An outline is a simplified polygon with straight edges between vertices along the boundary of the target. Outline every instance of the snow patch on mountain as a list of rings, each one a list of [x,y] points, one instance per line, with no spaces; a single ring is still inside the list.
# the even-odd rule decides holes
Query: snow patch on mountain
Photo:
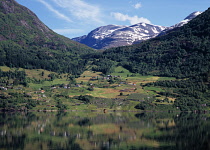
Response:
[[[110,25],[104,26],[97,28],[89,33],[88,35],[80,36],[82,37],[73,38],[72,40],[88,45],[90,47],[97,49],[105,49],[113,47],[123,46],[130,45],[135,43],[139,43],[142,41],[147,40],[153,38],[157,36],[163,35],[170,30],[174,29],[175,28],[180,27],[186,24],[191,20],[202,13],[203,12],[194,12],[185,18],[185,19],[178,23],[170,27],[167,27],[155,25],[144,23],[140,23],[129,26],[114,25]]]
[[[192,13],[183,20],[180,22],[172,26],[167,28],[161,32],[158,36],[166,34],[167,31],[168,33],[168,31],[178,27],[180,27],[188,23],[188,22],[196,17],[202,13],[202,12],[197,11]]]

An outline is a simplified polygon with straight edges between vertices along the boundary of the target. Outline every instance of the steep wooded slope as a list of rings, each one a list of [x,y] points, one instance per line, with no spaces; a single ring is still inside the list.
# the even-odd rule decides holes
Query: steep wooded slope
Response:
[[[93,56],[99,58],[105,58],[110,60],[119,62],[122,65],[133,72],[144,74],[149,74],[167,76],[184,77],[197,76],[197,75],[209,72],[210,66],[210,8],[208,10],[191,21],[187,24],[182,27],[174,29],[163,36],[146,41],[140,44],[135,45],[131,46],[114,48],[104,51],[102,55]],[[96,63],[100,64],[96,59]]]
[[[14,0],[0,0],[0,57],[0,65],[4,65],[16,67],[31,68],[41,68],[61,72],[67,72],[75,74],[80,73],[83,71],[85,63],[80,57],[81,54],[85,54],[93,51],[92,49],[84,45],[80,44],[65,37],[57,34],[50,29],[40,21],[34,13],[25,7],[20,5]]]

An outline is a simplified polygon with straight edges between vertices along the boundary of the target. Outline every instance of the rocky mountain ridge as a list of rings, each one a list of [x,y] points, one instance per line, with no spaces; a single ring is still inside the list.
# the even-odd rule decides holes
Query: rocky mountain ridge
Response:
[[[79,37],[73,38],[72,40],[79,42],[95,49],[105,49],[113,47],[123,46],[130,45],[137,43],[139,43],[142,41],[162,35],[171,30],[175,28],[180,27],[187,23],[191,20],[203,12],[194,12],[191,14],[182,21],[170,27],[167,27],[149,24],[144,23],[140,23],[133,25],[129,26],[111,25],[104,26],[97,28],[89,33],[90,34]]]

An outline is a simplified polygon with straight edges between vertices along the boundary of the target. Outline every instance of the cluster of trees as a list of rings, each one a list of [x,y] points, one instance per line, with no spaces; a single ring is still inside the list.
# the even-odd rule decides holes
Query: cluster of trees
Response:
[[[32,99],[31,98],[31,97],[25,94],[14,93],[10,92],[12,93],[0,93],[0,100],[1,98],[0,104],[0,108],[5,111],[10,110],[22,110],[33,109],[31,108],[36,107],[37,103],[37,102]]]
[[[92,101],[93,97],[89,95],[81,95],[75,98],[77,98],[77,99],[82,101],[86,103],[89,103],[91,99]]]
[[[2,71],[0,68],[0,77],[7,77],[8,80],[13,79],[17,79],[17,78],[21,80],[24,80],[26,78],[26,74],[25,71],[18,71],[17,69],[14,71]]]
[[[0,68],[0,86],[7,86],[11,83],[8,82],[11,80],[13,80],[12,84],[14,85],[18,85],[21,84],[25,86],[27,86],[26,75],[25,71],[17,71],[19,70],[11,71],[2,71]]]
[[[62,103],[63,102],[59,99],[58,98],[57,103],[56,107],[57,107],[59,111],[63,111],[68,109],[68,106]]]
[[[153,83],[149,83],[144,86],[157,86],[162,88],[165,89],[165,92],[159,92],[159,94],[168,97],[172,97],[176,98],[176,100],[174,104],[175,106],[180,108],[180,110],[185,111],[202,110],[206,110],[208,105],[209,107],[210,105],[209,97],[210,95],[209,91],[210,87],[208,83],[203,81],[206,81],[201,77],[196,77],[194,78],[187,79],[183,80],[167,81],[158,81]]]
[[[108,59],[103,59],[103,58],[101,59],[94,59],[93,63],[91,64],[93,65],[92,69],[93,71],[102,72],[104,74],[109,74],[113,72],[115,67],[115,62]]]

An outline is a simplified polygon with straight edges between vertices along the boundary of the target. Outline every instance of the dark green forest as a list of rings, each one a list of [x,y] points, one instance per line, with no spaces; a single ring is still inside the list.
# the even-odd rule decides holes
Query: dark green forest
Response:
[[[57,34],[50,29],[41,22],[34,13],[29,10],[23,6],[20,5],[14,1],[7,1],[0,1],[0,28],[1,26],[0,35],[0,65],[5,65],[11,67],[20,67],[30,69],[40,68],[52,71],[61,72],[67,72],[73,74],[81,74],[85,68],[86,60],[81,59],[79,55],[93,52],[93,50],[86,46],[70,40],[63,36]]]

